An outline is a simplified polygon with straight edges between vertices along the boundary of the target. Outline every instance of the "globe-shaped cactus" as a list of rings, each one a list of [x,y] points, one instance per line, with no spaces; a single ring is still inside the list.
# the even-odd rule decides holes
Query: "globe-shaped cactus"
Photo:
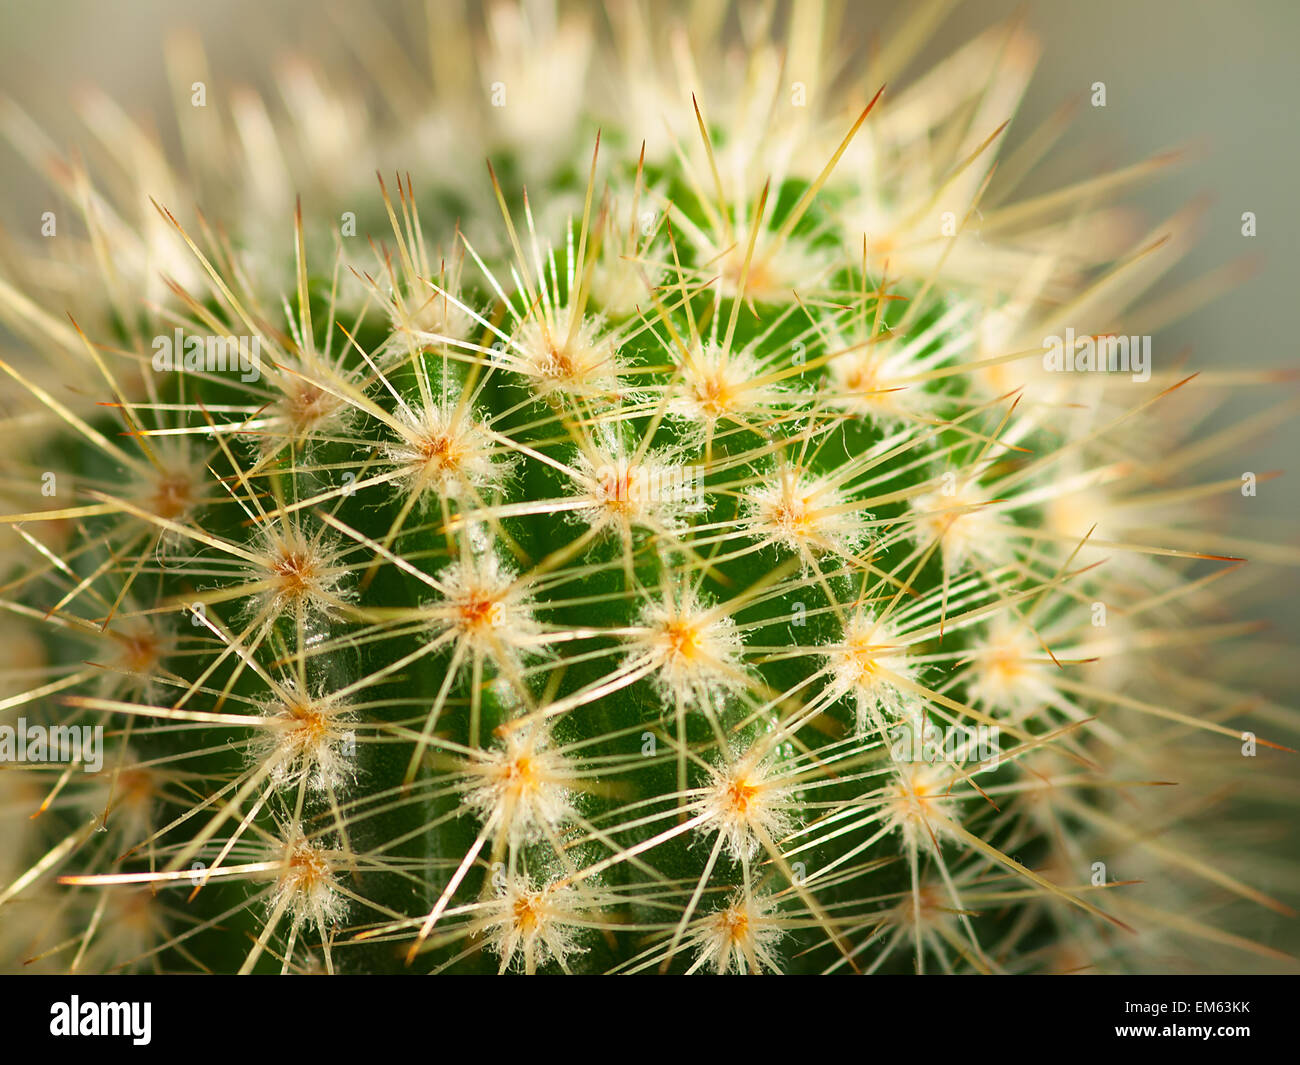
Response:
[[[74,206],[58,235],[0,278],[0,315],[15,339],[5,370],[3,712],[29,757],[0,766],[5,812],[23,825],[0,867],[0,940],[9,964],[114,971],[1008,972],[1179,968],[1188,956],[1236,969],[1289,962],[1251,934],[1237,902],[1287,911],[1257,884],[1246,826],[1275,810],[1291,716],[1245,691],[1224,660],[1253,630],[1223,610],[1242,578],[1244,477],[1201,477],[1203,457],[1242,434],[1187,435],[1222,391],[1153,348],[1140,300],[1187,243],[1184,215],[1146,233],[1106,198],[1160,168],[1167,156],[1017,204],[994,165],[1036,52],[1023,30],[997,26],[928,74],[894,85],[915,33],[840,71],[836,20],[813,2],[793,4],[789,20],[675,21],[629,3],[594,9],[492,3],[478,32],[433,4],[434,92],[422,94],[380,63],[346,80],[287,65],[284,115],[253,94],[202,81],[193,44],[176,45],[185,163],[178,166],[105,100],[95,112],[124,155],[111,193],[81,160],[58,155],[14,105],[4,126]]]

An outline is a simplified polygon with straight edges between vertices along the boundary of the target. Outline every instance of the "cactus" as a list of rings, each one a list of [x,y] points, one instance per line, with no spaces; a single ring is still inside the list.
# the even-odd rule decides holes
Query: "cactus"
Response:
[[[11,959],[62,970],[733,972],[1047,971],[1289,966],[1253,914],[1288,909],[1261,886],[1242,831],[1278,804],[1279,738],[1297,722],[1264,693],[1252,703],[1222,661],[1253,629],[1223,618],[1241,535],[1211,529],[1200,502],[1242,496],[1236,476],[1200,478],[1201,458],[1243,434],[1179,438],[1217,394],[1126,334],[1151,323],[1130,309],[1186,246],[1186,214],[1145,235],[1103,197],[1159,170],[1165,156],[1043,199],[1007,206],[993,170],[1002,131],[1027,83],[1035,47],[1021,29],[996,26],[927,77],[882,92],[907,57],[889,49],[844,85],[834,81],[835,22],[818,3],[795,3],[788,27],[747,17],[743,51],[726,44],[722,19],[691,29],[698,52],[687,76],[663,60],[669,33],[637,5],[610,5],[613,40],[602,43],[585,10],[493,4],[469,74],[463,40],[434,4],[435,107],[385,123],[299,66],[285,68],[296,124],[234,94],[235,147],[214,84],[203,110],[179,105],[192,136],[190,185],[107,104],[137,171],[129,202],[114,206],[79,163],[58,158],[13,105],[4,128],[82,208],[82,229],[0,284],[2,320],[44,361],[5,356],[12,442],[5,460],[7,722],[89,729],[78,762],[3,766],[6,809],[32,814],[1,870],[0,923]],[[1087,373],[1075,353],[1118,354],[1124,366]],[[287,147],[273,159],[249,147],[265,127]],[[1229,808],[1201,809],[1221,788],[1239,791]],[[82,277],[70,315],[61,277]],[[182,41],[177,68],[204,69]]]

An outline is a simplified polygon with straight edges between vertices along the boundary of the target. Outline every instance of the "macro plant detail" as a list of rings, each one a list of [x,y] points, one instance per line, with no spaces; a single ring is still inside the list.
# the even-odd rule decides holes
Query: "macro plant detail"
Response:
[[[1032,74],[1037,45],[1018,24],[994,26],[928,72],[909,67],[942,4],[919,5],[869,58],[842,47],[835,4],[560,5],[495,0],[478,26],[429,4],[430,75],[389,64],[363,37],[353,81],[294,63],[279,73],[284,106],[212,79],[196,41],[174,44],[180,159],[102,96],[86,103],[87,121],[113,156],[97,162],[56,148],[15,101],[0,106],[0,129],[61,193],[58,237],[0,261],[4,454],[0,493],[0,725],[24,728],[25,759],[1,749],[0,963],[60,972],[987,973],[1292,969],[1295,959],[1257,936],[1262,914],[1293,915],[1277,890],[1297,717],[1273,697],[1277,666],[1251,657],[1256,625],[1233,604],[1297,557],[1251,532],[1242,477],[1206,473],[1209,462],[1288,417],[1293,399],[1223,428],[1201,429],[1228,394],[1281,383],[1276,372],[1195,373],[1158,333],[1200,290],[1145,299],[1191,242],[1193,210],[1140,226],[1115,200],[1175,160],[1170,151],[1040,196],[1016,198],[1017,184],[1065,128],[1056,119],[1008,159],[999,149]],[[78,730],[75,758],[35,755],[39,742]]]

